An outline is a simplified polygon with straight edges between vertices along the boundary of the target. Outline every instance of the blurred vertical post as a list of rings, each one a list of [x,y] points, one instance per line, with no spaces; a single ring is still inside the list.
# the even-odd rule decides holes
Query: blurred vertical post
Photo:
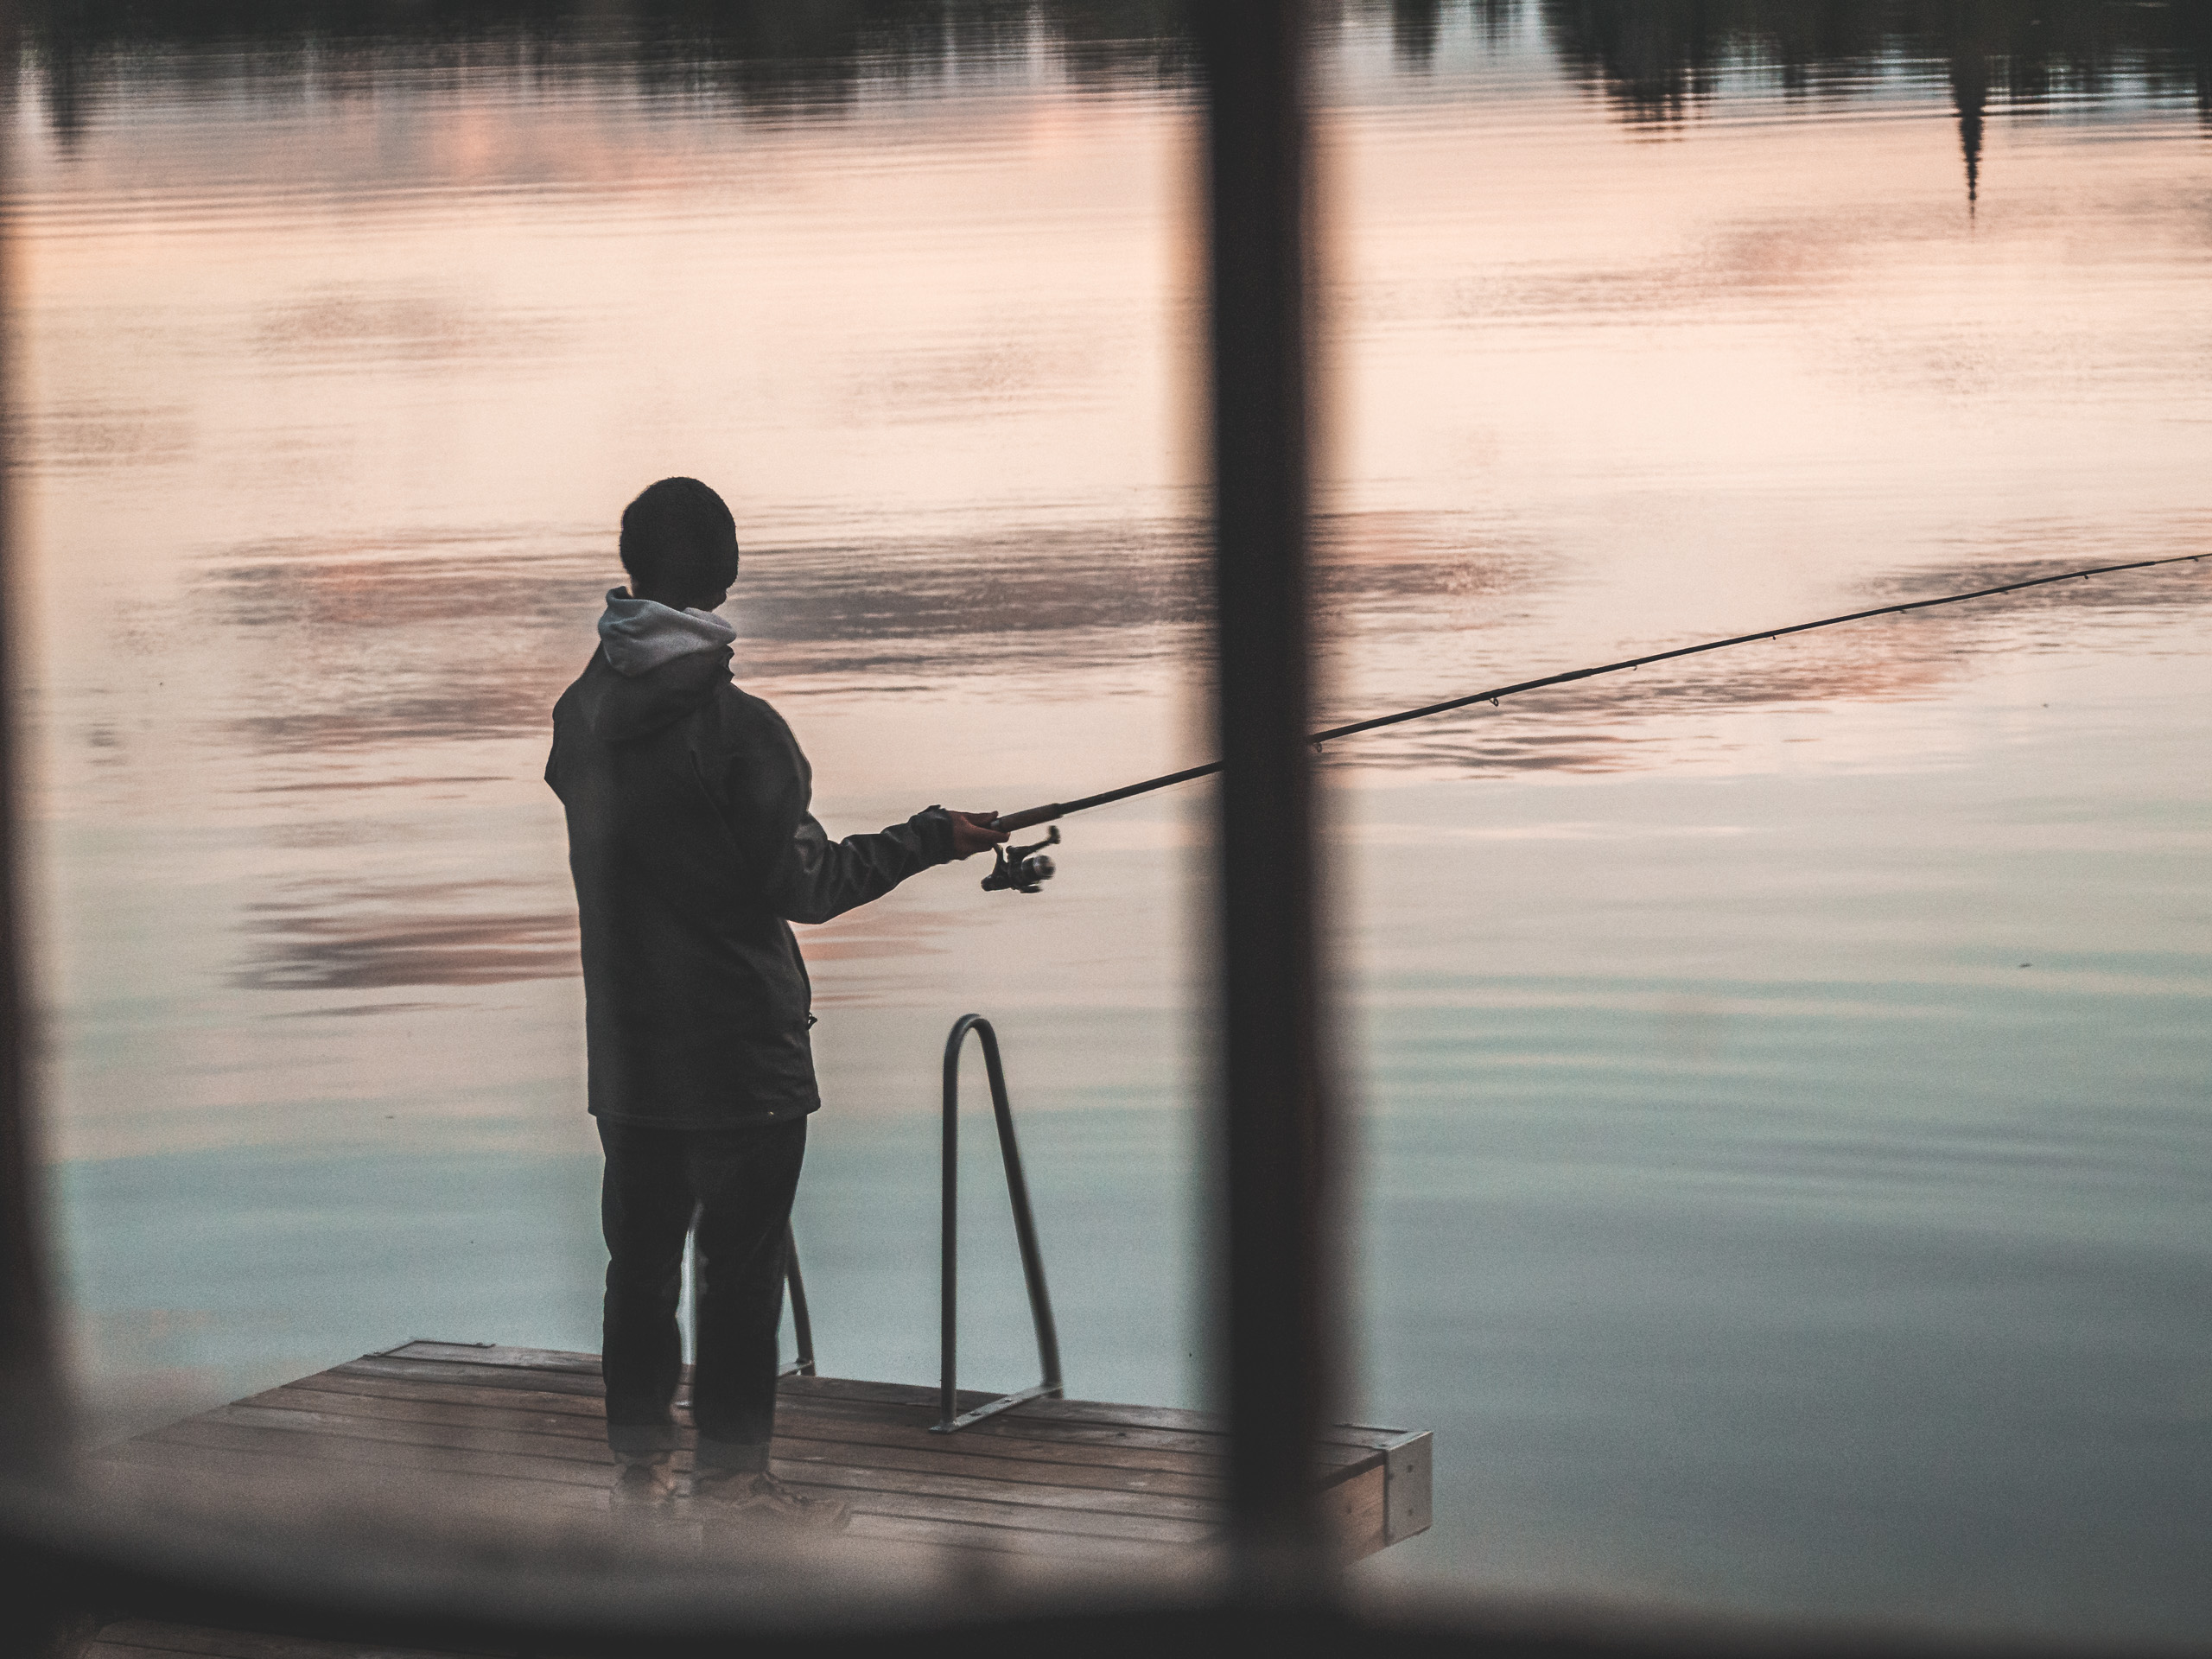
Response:
[[[58,1452],[59,1406],[46,1279],[39,1173],[34,1166],[26,997],[22,978],[17,878],[20,852],[16,782],[13,551],[10,480],[12,386],[5,343],[0,341],[0,1473],[37,1473]],[[0,0],[0,73],[13,85],[17,64],[17,10]],[[4,243],[0,241],[0,273],[9,269]],[[0,149],[0,170],[13,160]],[[9,296],[0,289],[0,308]]]
[[[1200,0],[1198,15],[1206,88],[1217,700],[1220,749],[1221,1100],[1217,1168],[1219,1383],[1232,1417],[1230,1492],[1232,1526],[1247,1592],[1278,1602],[1325,1595],[1325,1548],[1314,1484],[1313,1438],[1330,1404],[1335,1368],[1325,1008],[1317,957],[1314,806],[1309,763],[1307,156],[1305,6],[1297,0]]]

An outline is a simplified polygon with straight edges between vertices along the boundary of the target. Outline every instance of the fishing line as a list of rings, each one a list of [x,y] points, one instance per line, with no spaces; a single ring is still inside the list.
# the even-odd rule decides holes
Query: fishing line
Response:
[[[1896,615],[2101,575],[2200,561],[2204,555],[2186,555],[2083,569],[1924,600],[1876,607],[1820,620],[1764,629],[1663,652],[1514,683],[1332,728],[1313,734],[1309,741],[1316,745],[1486,702],[1495,705],[1505,697],[1683,658],[1878,617]],[[1066,802],[1052,803],[996,817],[995,827],[1012,831],[1217,773],[1224,764],[1217,760]],[[1052,874],[1052,861],[1038,850],[1059,840],[1056,829],[1048,839],[1027,848],[1001,849],[999,865],[984,882],[985,889],[1033,892]]]

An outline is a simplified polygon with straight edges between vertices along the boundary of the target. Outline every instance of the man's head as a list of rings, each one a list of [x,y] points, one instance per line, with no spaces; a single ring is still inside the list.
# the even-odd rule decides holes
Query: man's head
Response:
[[[676,476],[652,483],[625,509],[620,523],[620,556],[635,596],[679,608],[714,609],[724,601],[738,571],[739,552],[733,515],[713,489],[694,479]]]

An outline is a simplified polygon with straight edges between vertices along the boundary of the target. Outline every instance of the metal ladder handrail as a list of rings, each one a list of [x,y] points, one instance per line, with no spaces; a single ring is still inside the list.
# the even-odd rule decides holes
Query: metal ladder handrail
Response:
[[[1056,1330],[1014,1128],[1000,1052],[995,1031],[984,1016],[969,1013],[953,1024],[944,1051],[941,1238],[941,1417],[930,1432],[948,1434],[1036,1398],[1060,1398],[1063,1386]],[[999,1397],[963,1414],[958,1411],[956,1375],[957,1247],[957,1139],[959,1069],[965,1036],[972,1030],[981,1038],[1022,1265],[1044,1377],[1039,1384]]]
[[[817,1376],[817,1371],[809,1309],[791,1224],[787,1219],[783,1238],[785,1287],[788,1293],[798,1357],[780,1365],[778,1378]],[[696,1239],[687,1239],[690,1274],[696,1287]]]
[[[815,1376],[816,1364],[808,1306],[792,1230],[787,1220],[784,1238],[785,1276],[797,1349],[797,1358],[781,1367],[779,1376]]]

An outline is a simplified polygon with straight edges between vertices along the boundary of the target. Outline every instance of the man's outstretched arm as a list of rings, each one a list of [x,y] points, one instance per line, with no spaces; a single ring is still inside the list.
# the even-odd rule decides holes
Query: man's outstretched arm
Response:
[[[1007,839],[1007,832],[989,827],[995,812],[960,812],[933,806],[901,824],[832,842],[810,812],[803,810],[769,882],[769,896],[778,912],[789,921],[821,923],[883,895],[907,877],[933,865],[963,858]]]

